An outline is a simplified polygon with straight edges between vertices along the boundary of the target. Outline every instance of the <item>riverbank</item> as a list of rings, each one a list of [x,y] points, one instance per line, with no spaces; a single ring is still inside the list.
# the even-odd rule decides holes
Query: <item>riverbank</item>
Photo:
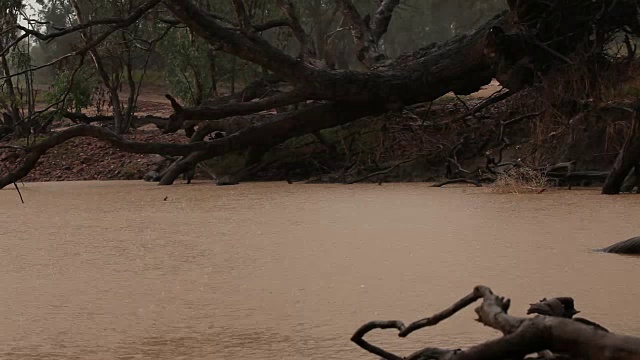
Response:
[[[244,181],[260,180],[265,181],[284,180],[289,177],[299,180],[308,180],[314,182],[342,182],[337,176],[346,163],[353,162],[349,176],[358,177],[397,161],[404,161],[420,154],[430,154],[431,162],[419,158],[385,175],[388,180],[407,182],[434,180],[443,169],[434,159],[441,155],[442,144],[428,142],[426,137],[433,136],[433,130],[440,134],[446,134],[446,129],[437,126],[437,122],[446,123],[446,119],[464,113],[463,105],[448,98],[429,108],[425,104],[404,112],[386,114],[380,117],[364,119],[345,126],[324,131],[323,142],[311,135],[294,139],[273,149],[265,155],[265,167],[244,177]],[[41,158],[36,166],[23,181],[30,182],[102,180],[141,180],[158,159],[158,155],[134,154],[120,151],[101,141],[91,138],[75,138],[51,149]],[[128,140],[146,142],[186,143],[190,140],[181,131],[174,134],[162,134],[161,130],[150,123],[123,136]],[[208,163],[209,167],[217,174],[226,175],[244,167],[244,151],[226,156]],[[21,164],[26,154],[18,149],[0,149],[0,174],[5,174]],[[212,179],[210,175],[199,166],[195,179]],[[1,145],[25,146],[25,140],[12,140]],[[477,104],[481,99],[471,99],[469,105]],[[147,113],[154,114],[154,108],[145,108]],[[64,129],[68,125],[64,124],[53,131]],[[47,137],[46,133],[37,142]],[[424,123],[418,116],[425,118]],[[413,131],[420,128],[425,130]]]
[[[431,182],[451,178],[469,177],[481,181],[494,181],[497,172],[503,172],[517,163],[532,169],[540,169],[562,162],[575,161],[575,170],[608,171],[624,141],[630,122],[629,115],[618,107],[588,110],[579,116],[559,118],[555,112],[542,113],[537,94],[525,91],[504,101],[476,111],[501,88],[494,83],[477,93],[465,97],[446,96],[433,103],[419,104],[375,117],[363,118],[348,124],[292,139],[271,149],[261,156],[260,166],[246,168],[246,151],[230,153],[202,164],[198,168],[195,179],[212,179],[212,175],[245,181],[300,181],[316,183],[397,182]],[[22,180],[26,182],[101,180],[141,180],[159,159],[157,155],[133,154],[117,151],[101,141],[90,138],[76,138],[51,150],[41,158],[34,170]],[[188,143],[185,133],[163,134],[153,125],[146,125],[125,136],[129,140],[145,142]],[[0,174],[5,174],[22,163],[25,154],[15,149],[0,149]],[[147,95],[141,106],[142,114],[168,116],[170,106],[158,96]],[[12,140],[7,145],[25,145],[23,140]],[[590,180],[591,185],[601,185]]]

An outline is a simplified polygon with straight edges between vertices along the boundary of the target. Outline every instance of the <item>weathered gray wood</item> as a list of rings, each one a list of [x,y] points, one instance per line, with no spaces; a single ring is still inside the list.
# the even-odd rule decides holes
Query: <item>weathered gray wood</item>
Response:
[[[441,359],[458,360],[520,359],[535,353],[543,353],[570,359],[629,360],[640,360],[640,338],[609,333],[598,325],[586,320],[573,320],[567,317],[576,313],[573,308],[573,299],[565,297],[548,300],[543,299],[543,303],[547,302],[541,309],[560,316],[549,316],[539,315],[532,318],[516,317],[508,314],[510,300],[496,295],[486,286],[476,286],[472,292],[447,309],[433,316],[416,322],[406,327],[399,321],[375,321],[367,323],[354,334],[352,340],[365,349],[388,360],[396,360],[400,359],[413,360]],[[479,322],[487,326],[502,332],[504,336],[469,348],[463,351],[456,351],[428,348],[424,349],[404,358],[386,351],[367,342],[363,338],[370,330],[395,328],[400,332],[400,336],[405,336],[418,329],[428,326],[432,326],[452,316],[459,311],[479,299],[483,299],[481,305],[475,309]]]

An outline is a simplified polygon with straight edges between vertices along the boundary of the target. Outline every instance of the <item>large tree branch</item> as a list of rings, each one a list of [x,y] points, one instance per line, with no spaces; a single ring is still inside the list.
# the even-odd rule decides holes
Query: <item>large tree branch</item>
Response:
[[[400,0],[381,0],[375,15],[372,19],[362,17],[351,0],[336,0],[345,18],[349,20],[351,32],[355,43],[358,48],[357,53],[357,59],[366,66],[370,68],[378,65],[388,59],[379,46],[380,41],[387,30],[395,7],[399,5]]]
[[[208,142],[208,146],[204,151],[196,153],[174,164],[174,168],[164,176],[159,185],[170,185],[178,176],[194,166],[197,162],[202,161],[233,151],[252,147],[257,148],[268,149],[289,139],[347,123],[362,117],[380,112],[382,110],[374,106],[355,106],[344,104],[336,104],[331,103],[300,110],[271,116],[266,118],[255,126],[251,126],[229,136]]]
[[[264,31],[278,27],[287,27],[291,26],[289,20],[285,19],[273,19],[275,20],[271,20],[264,22],[266,23],[252,25],[255,32],[260,32]]]
[[[232,116],[247,115],[288,105],[298,103],[306,99],[302,94],[294,92],[280,94],[260,100],[241,103],[231,103],[214,107],[207,107],[207,106],[191,108],[183,108],[175,99],[168,95],[166,96],[171,102],[174,111],[165,133],[170,133],[181,129],[187,120],[216,120]]]
[[[306,32],[302,26],[297,14],[296,15],[295,6],[292,0],[277,0],[277,4],[282,10],[288,19],[290,27],[300,46],[299,58],[313,58],[316,56],[315,51]]]
[[[233,7],[238,21],[240,25],[240,29],[247,33],[251,32],[252,28],[251,22],[248,14],[243,0],[232,0]]]
[[[382,0],[371,23],[371,32],[373,40],[377,43],[381,40],[382,36],[387,32],[392,16],[395,7],[399,5],[400,0]]]
[[[298,82],[307,77],[309,73],[314,71],[314,68],[295,58],[286,54],[273,46],[269,42],[257,35],[250,36],[235,29],[222,26],[217,22],[214,16],[198,7],[189,0],[163,0],[163,2],[176,18],[188,26],[193,31],[212,44],[220,46],[221,50],[258,65],[262,66],[294,83]]]
[[[25,149],[27,154],[23,163],[17,168],[0,179],[0,189],[22,179],[34,168],[38,161],[48,150],[69,140],[78,137],[91,137],[105,141],[120,150],[135,153],[158,154],[177,156],[185,156],[186,161],[178,163],[176,178],[190,167],[195,159],[199,161],[254,146],[268,148],[278,144],[288,139],[343,124],[380,111],[374,107],[360,107],[332,104],[326,104],[294,112],[275,115],[268,117],[257,125],[249,127],[229,136],[211,141],[186,144],[152,143],[129,141],[107,129],[88,125],[78,125],[51,136],[36,145]],[[160,183],[164,185],[172,183],[174,179],[165,179]]]

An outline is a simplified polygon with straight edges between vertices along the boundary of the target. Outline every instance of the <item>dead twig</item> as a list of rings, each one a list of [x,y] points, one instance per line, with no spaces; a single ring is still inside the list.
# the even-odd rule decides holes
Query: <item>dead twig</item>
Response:
[[[22,204],[24,204],[25,203],[23,197],[19,188],[16,182],[13,183],[18,193]]]
[[[420,155],[413,158],[402,161],[398,163],[387,169],[372,173],[358,179],[347,182],[347,184],[353,184],[364,181],[373,177],[386,174],[392,171],[398,167],[407,163],[413,162],[414,161],[424,156],[425,155]]]
[[[469,111],[457,117],[455,120],[461,120],[469,116],[472,116],[485,109],[491,106],[507,99],[515,94],[515,92],[509,91],[503,92],[503,94],[501,90],[496,92],[479,104]]]

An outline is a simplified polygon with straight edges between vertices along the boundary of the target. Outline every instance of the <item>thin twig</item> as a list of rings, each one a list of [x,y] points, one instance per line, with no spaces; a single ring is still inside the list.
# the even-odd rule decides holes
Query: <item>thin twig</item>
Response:
[[[387,169],[372,173],[361,178],[348,182],[346,183],[349,184],[354,184],[368,179],[377,176],[386,174],[392,171],[396,168],[407,163],[412,162],[418,159],[424,155],[419,155],[419,156],[409,159],[400,162]]]
[[[482,102],[469,111],[457,117],[456,120],[460,120],[473,115],[489,107],[502,101],[507,99],[515,94],[515,92],[511,91],[500,93],[504,90],[499,90]]]
[[[20,197],[21,203],[23,204],[25,203],[23,197],[19,188],[16,182],[13,183]]]

